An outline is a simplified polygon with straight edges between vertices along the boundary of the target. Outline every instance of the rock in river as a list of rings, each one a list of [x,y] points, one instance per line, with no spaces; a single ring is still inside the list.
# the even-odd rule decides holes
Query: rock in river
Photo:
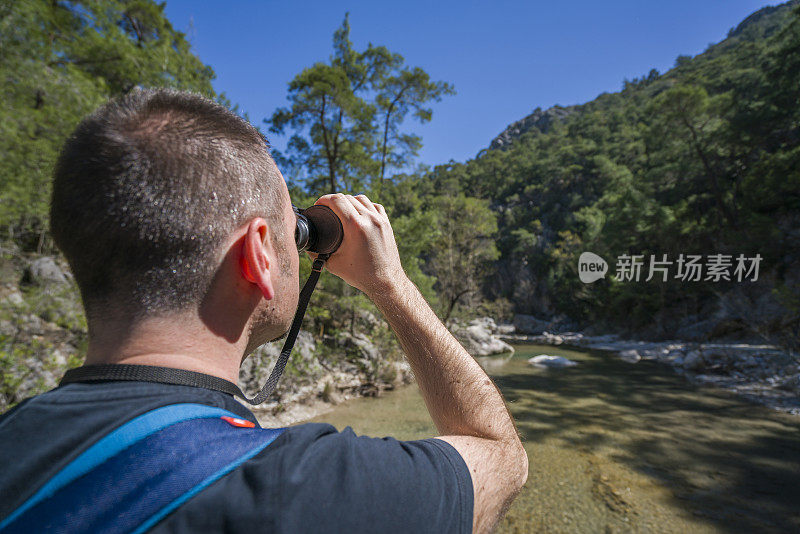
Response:
[[[544,368],[559,368],[570,367],[578,365],[577,362],[568,359],[560,356],[546,355],[542,354],[529,359],[527,362],[535,367]]]
[[[639,353],[635,350],[631,349],[632,350],[624,350],[618,353],[620,359],[628,363],[638,363],[642,359]]]

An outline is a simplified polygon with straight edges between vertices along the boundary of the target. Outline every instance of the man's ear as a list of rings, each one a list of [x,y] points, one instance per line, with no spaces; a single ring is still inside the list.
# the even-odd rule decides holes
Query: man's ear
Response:
[[[275,296],[270,271],[271,266],[270,259],[275,257],[271,244],[269,227],[263,218],[254,218],[249,224],[244,238],[242,254],[240,261],[241,273],[244,278],[257,286],[266,300],[270,300]]]

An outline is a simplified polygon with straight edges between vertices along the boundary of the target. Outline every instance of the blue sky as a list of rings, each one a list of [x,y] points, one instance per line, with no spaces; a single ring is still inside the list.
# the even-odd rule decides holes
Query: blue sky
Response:
[[[368,42],[387,46],[391,51],[402,54],[409,65],[422,67],[435,79],[452,83],[458,92],[433,105],[433,121],[423,126],[411,122],[405,126],[424,138],[419,161],[429,165],[471,159],[510,123],[522,118],[536,108],[587,102],[601,93],[619,91],[623,79],[638,77],[657,67],[662,73],[672,67],[677,55],[695,55],[726,36],[728,30],[768,2],[740,0],[648,1],[513,2],[437,1],[372,2],[236,1],[220,2],[168,0],[166,11],[175,28],[186,33],[196,54],[216,71],[215,87],[246,111],[257,126],[278,107],[286,105],[287,83],[305,67],[329,57],[333,32],[341,25],[345,12],[350,11],[351,37],[357,49],[363,49]],[[268,134],[272,145],[283,148],[287,139]]]

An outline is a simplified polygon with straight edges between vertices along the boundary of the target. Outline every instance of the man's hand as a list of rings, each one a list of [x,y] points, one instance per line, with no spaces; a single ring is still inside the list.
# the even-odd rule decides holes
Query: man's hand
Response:
[[[331,208],[342,222],[344,233],[342,244],[326,263],[326,268],[352,286],[362,291],[370,297],[377,292],[388,290],[393,285],[406,279],[400,260],[392,229],[387,215],[383,206],[372,202],[364,195],[355,196],[340,194],[322,196],[315,204],[320,204]]]

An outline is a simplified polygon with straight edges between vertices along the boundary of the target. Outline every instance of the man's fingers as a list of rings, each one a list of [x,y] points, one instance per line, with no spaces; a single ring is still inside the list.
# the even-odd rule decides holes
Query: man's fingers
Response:
[[[354,208],[360,215],[365,216],[369,216],[369,210],[365,204],[361,201],[355,197],[351,195],[346,195],[347,200],[352,204]]]
[[[357,196],[338,194],[323,195],[314,203],[324,205],[332,209],[342,221],[354,221],[359,217],[364,217],[375,222],[381,217],[386,217],[386,213],[383,205],[372,203],[366,195],[361,194]]]
[[[366,207],[368,211],[374,212],[378,211],[375,204],[369,200],[367,196],[363,194],[359,194],[354,198],[359,202]]]
[[[352,202],[347,199],[345,195],[337,193],[337,194],[326,195],[318,199],[315,204],[319,204],[324,205],[332,209],[337,216],[344,221],[348,221],[356,218],[359,214]]]

